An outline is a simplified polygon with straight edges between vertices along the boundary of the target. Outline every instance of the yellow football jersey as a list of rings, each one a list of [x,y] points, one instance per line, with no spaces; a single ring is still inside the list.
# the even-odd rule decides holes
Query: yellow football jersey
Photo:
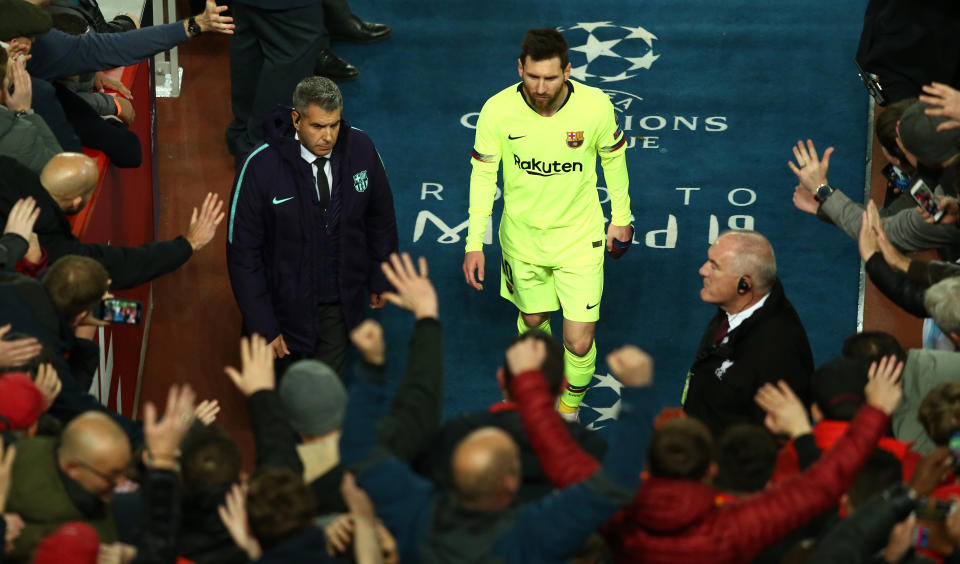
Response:
[[[532,264],[554,266],[596,261],[605,246],[604,221],[597,190],[596,158],[599,154],[611,200],[612,220],[615,225],[629,225],[631,218],[625,152],[625,139],[609,97],[599,89],[568,80],[569,96],[557,112],[549,117],[540,116],[524,99],[521,83],[507,88],[490,98],[483,106],[477,124],[470,182],[469,217],[466,251],[482,250],[483,240],[496,193],[497,171],[502,160],[504,184],[504,209],[499,231],[501,246],[506,254]]]

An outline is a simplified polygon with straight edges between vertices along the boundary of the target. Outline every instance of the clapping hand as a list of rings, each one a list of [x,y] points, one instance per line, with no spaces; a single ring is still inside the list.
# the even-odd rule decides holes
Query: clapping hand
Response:
[[[811,426],[806,409],[787,383],[781,380],[777,384],[767,383],[760,387],[755,396],[755,401],[766,413],[764,423],[771,432],[777,435],[786,435],[793,439],[811,432]]]
[[[419,257],[419,273],[414,266],[409,253],[404,253],[400,256],[393,252],[390,257],[390,261],[382,263],[382,269],[387,279],[396,290],[395,292],[385,292],[382,296],[392,303],[414,313],[416,319],[433,318],[438,317],[438,303],[436,293],[432,284],[429,279],[427,261],[424,257]]]
[[[240,344],[242,372],[232,367],[225,367],[224,371],[242,393],[248,397],[261,390],[270,390],[275,388],[274,353],[263,337],[255,334],[249,338],[243,337]]]

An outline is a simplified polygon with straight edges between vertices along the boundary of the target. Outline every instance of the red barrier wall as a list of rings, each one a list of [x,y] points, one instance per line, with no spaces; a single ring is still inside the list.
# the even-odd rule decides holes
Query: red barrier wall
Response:
[[[82,212],[71,218],[74,233],[83,241],[128,246],[138,246],[155,239],[155,99],[150,63],[146,62],[106,73],[124,82],[132,93],[136,118],[132,129],[140,139],[143,151],[142,165],[135,169],[122,169],[112,166],[101,151],[84,151],[96,160],[100,169],[100,182],[90,202]],[[113,324],[99,330],[98,341],[101,345],[100,366],[95,376],[91,392],[107,406],[125,415],[134,417],[139,403],[139,379],[142,372],[141,361],[145,353],[151,309],[151,284],[146,284],[133,289],[115,292],[118,297],[137,299],[144,303],[145,314],[143,324],[135,326]]]

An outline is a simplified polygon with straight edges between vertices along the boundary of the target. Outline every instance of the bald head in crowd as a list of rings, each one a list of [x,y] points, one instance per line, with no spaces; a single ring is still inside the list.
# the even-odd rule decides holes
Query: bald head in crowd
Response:
[[[454,452],[451,463],[456,491],[461,504],[469,509],[486,510],[497,510],[507,508],[513,501],[521,482],[521,467],[518,447],[509,434],[499,428],[485,427],[471,433],[460,442]]]
[[[99,171],[93,159],[81,153],[64,152],[56,155],[44,166],[40,176],[41,183],[47,191],[65,213],[69,215],[78,213],[85,205],[96,185],[99,177]]]
[[[101,412],[86,412],[76,417],[64,428],[58,453],[58,463],[61,470],[86,491],[101,498],[105,502],[109,501],[117,484],[125,481],[124,472],[130,463],[131,451],[129,440],[122,428],[107,415]]]

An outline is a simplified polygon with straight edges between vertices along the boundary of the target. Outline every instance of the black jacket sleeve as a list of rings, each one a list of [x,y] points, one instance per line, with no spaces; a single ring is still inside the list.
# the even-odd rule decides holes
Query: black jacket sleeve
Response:
[[[174,564],[177,559],[177,533],[180,527],[181,513],[181,491],[179,476],[176,472],[164,470],[148,470],[142,491],[140,505],[141,517],[139,538],[137,544],[137,554],[133,564]]]
[[[63,256],[73,254],[91,257],[101,263],[108,271],[112,280],[111,289],[128,289],[141,285],[176,269],[185,263],[192,256],[192,245],[182,236],[171,240],[151,242],[137,247],[128,247],[85,243],[56,233],[46,237],[41,234],[41,245],[47,249],[51,263]]]
[[[798,467],[800,471],[805,470],[820,458],[821,452],[815,441],[813,433],[809,433],[796,438],[793,443],[798,459]]]
[[[13,233],[9,233],[0,237],[0,269],[9,270],[14,270],[16,264],[26,253],[28,249],[28,242],[19,235]]]
[[[416,321],[410,343],[406,371],[392,403],[390,413],[381,420],[378,430],[380,443],[399,459],[409,461],[423,449],[439,427],[442,416],[443,372],[443,338],[441,325],[437,319],[428,318]]]
[[[275,390],[261,390],[248,397],[248,405],[254,437],[256,456],[255,466],[257,470],[268,467],[281,468],[289,468],[299,475],[303,473],[304,468],[296,449],[298,436],[285,417],[282,403],[279,396]]]
[[[908,494],[908,488],[902,484],[896,484],[868,501],[852,515],[834,527],[818,545],[808,561],[820,564],[856,564],[862,562],[871,562],[874,554],[885,546],[891,529],[896,523],[906,518],[914,510],[914,501]]]
[[[927,286],[914,280],[906,275],[893,270],[884,259],[881,253],[877,252],[866,263],[866,271],[872,281],[881,292],[898,306],[912,315],[922,318],[929,317],[923,304],[923,298]]]

